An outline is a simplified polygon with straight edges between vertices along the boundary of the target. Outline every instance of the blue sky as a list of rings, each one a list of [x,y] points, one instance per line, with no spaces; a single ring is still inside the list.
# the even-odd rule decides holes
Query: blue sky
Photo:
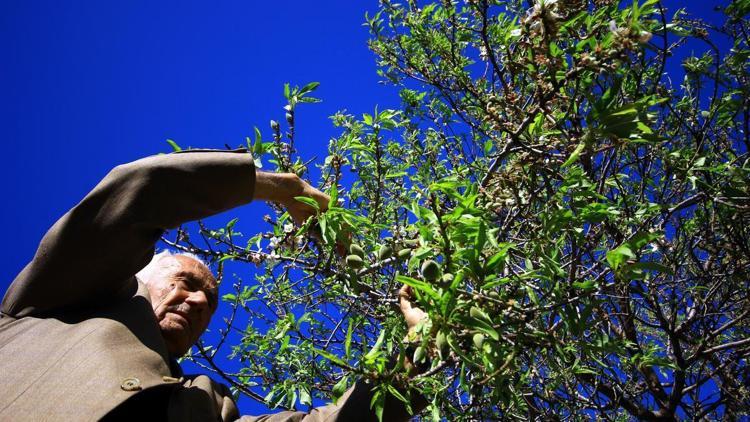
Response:
[[[302,84],[312,81],[322,82],[316,94],[324,103],[300,106],[297,116],[298,145],[304,157],[324,157],[328,139],[336,134],[327,116],[342,108],[360,114],[376,106],[397,106],[396,91],[378,84],[374,58],[366,48],[367,30],[361,25],[366,7],[355,2],[285,2],[283,8],[237,1],[207,2],[106,2],[4,1],[0,7],[0,53],[4,59],[0,71],[0,132],[5,146],[0,167],[3,200],[2,219],[6,223],[3,253],[5,258],[0,285],[5,287],[33,254],[39,239],[55,220],[78,201],[115,165],[170,149],[164,139],[171,138],[183,146],[218,148],[242,143],[255,124],[267,135],[269,119],[283,120],[283,83]]]
[[[79,1],[4,0],[0,5],[0,93],[0,138],[3,142],[0,170],[4,242],[0,284],[2,292],[28,261],[47,228],[86,194],[113,166],[170,149],[164,139],[171,138],[183,146],[214,148],[240,144],[256,125],[268,136],[268,120],[283,119],[283,83],[302,84],[312,81],[322,82],[316,94],[324,103],[300,106],[297,115],[297,144],[304,158],[324,158],[328,139],[338,133],[327,118],[341,108],[357,114],[399,105],[395,89],[378,84],[374,55],[366,48],[367,30],[362,25],[365,11],[376,11],[376,2],[335,1],[319,2],[300,1],[264,2],[129,1],[125,2]],[[262,204],[254,204],[216,219],[221,222],[240,214],[239,231],[250,232],[266,210]],[[727,2],[703,2],[690,6],[698,16],[709,16],[714,5]],[[262,408],[244,399],[240,404],[243,411],[251,414]]]
[[[0,93],[0,132],[4,145],[0,175],[2,182],[4,236],[0,288],[3,292],[32,256],[41,237],[56,219],[77,203],[113,166],[149,155],[172,150],[164,140],[170,137],[183,146],[222,148],[241,144],[256,125],[269,137],[269,119],[283,120],[283,83],[302,84],[312,81],[322,82],[316,93],[323,103],[300,106],[296,114],[297,146],[304,158],[325,157],[328,140],[337,133],[327,117],[344,108],[356,114],[398,105],[396,91],[378,84],[374,57],[367,48],[367,29],[362,26],[365,10],[373,11],[376,5],[345,1],[325,2],[288,1],[283,3],[228,1],[215,2],[139,1],[118,2],[80,1],[73,2],[12,0],[0,2]],[[217,217],[216,224],[240,214],[239,230],[249,234],[267,209],[260,203]],[[252,414],[264,409],[249,400],[241,400],[241,411]]]

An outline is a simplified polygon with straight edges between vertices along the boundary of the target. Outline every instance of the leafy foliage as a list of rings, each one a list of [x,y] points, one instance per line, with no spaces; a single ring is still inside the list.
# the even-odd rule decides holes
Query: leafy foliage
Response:
[[[538,419],[592,415],[605,419],[737,418],[750,415],[750,298],[750,138],[748,1],[735,1],[725,8],[727,20],[719,27],[693,19],[682,9],[669,14],[658,0],[628,2],[575,0],[430,2],[380,0],[380,11],[366,18],[381,77],[401,88],[402,110],[377,110],[359,118],[342,112],[331,117],[342,133],[330,143],[319,186],[333,197],[328,211],[299,229],[280,208],[268,221],[270,229],[242,241],[232,227],[200,231],[212,247],[198,245],[182,232],[177,245],[221,263],[231,260],[259,265],[255,281],[235,280],[236,293],[224,297],[234,311],[228,325],[241,331],[241,340],[232,346],[232,356],[244,365],[239,374],[223,374],[237,390],[282,408],[309,405],[313,398],[336,398],[357,379],[374,380],[373,407],[380,412],[388,394],[407,402],[406,384],[431,401],[424,418],[455,420]],[[294,150],[294,114],[299,104],[311,102],[316,83],[299,88],[285,87],[287,131],[271,121],[271,141],[247,142],[259,161],[269,158],[278,170],[307,175],[307,165]],[[405,329],[394,294],[402,284],[410,285],[430,319],[418,329],[413,360],[430,368],[411,380],[403,369]],[[194,358],[208,366],[227,335]],[[677,58],[687,48],[704,52],[680,60],[684,78],[676,85]],[[337,255],[337,244],[358,244],[346,261]]]

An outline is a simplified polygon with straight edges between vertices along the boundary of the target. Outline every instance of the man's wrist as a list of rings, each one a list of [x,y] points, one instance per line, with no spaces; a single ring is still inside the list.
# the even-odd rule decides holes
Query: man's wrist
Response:
[[[301,180],[296,174],[290,173],[275,173],[256,170],[256,183],[254,196],[253,200],[261,200],[275,202],[286,205],[293,201],[295,196],[301,195],[303,190]]]

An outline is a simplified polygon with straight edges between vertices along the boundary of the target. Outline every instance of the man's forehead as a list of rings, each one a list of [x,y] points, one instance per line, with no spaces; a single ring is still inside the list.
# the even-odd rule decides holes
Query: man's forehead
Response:
[[[181,267],[176,271],[176,275],[194,278],[201,282],[201,287],[206,288],[216,288],[216,281],[211,271],[201,262],[193,258],[186,256],[177,255],[172,257],[178,261]]]
[[[215,285],[216,281],[212,272],[206,265],[199,261],[188,256],[177,256],[176,258],[179,260],[181,268],[180,269],[184,271],[189,271],[197,275],[210,281]]]

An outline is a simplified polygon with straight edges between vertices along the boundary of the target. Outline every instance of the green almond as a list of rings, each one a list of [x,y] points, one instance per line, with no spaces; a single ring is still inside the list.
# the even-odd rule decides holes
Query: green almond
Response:
[[[473,306],[470,310],[470,315],[472,318],[479,319],[484,319],[484,314],[480,308]]]
[[[409,258],[412,252],[410,249],[406,248],[407,249],[402,249],[397,252],[397,255],[398,259],[405,259]]]
[[[348,255],[346,258],[346,263],[349,268],[354,269],[358,269],[362,267],[364,263],[362,257],[361,257],[357,255]]]
[[[474,344],[477,349],[481,349],[483,345],[485,338],[484,334],[478,333],[474,334],[474,335],[472,339]]]
[[[356,255],[362,258],[366,255],[364,251],[360,246],[356,244],[352,244],[350,247],[350,253],[354,255]]]
[[[381,245],[378,251],[378,258],[379,260],[383,260],[387,259],[391,257],[393,253],[393,248],[389,245]]]
[[[441,331],[437,334],[435,339],[436,347],[440,355],[443,360],[446,358],[448,349],[447,337],[445,333]]]
[[[414,353],[413,360],[414,363],[419,363],[423,361],[425,357],[425,351],[424,347],[420,346],[418,346],[415,351]]]
[[[411,239],[409,240],[405,240],[403,241],[404,245],[413,248],[419,246],[419,239]]]
[[[440,275],[440,267],[438,263],[433,260],[427,260],[422,263],[421,269],[421,273],[424,279],[428,281],[433,281],[437,279]]]

